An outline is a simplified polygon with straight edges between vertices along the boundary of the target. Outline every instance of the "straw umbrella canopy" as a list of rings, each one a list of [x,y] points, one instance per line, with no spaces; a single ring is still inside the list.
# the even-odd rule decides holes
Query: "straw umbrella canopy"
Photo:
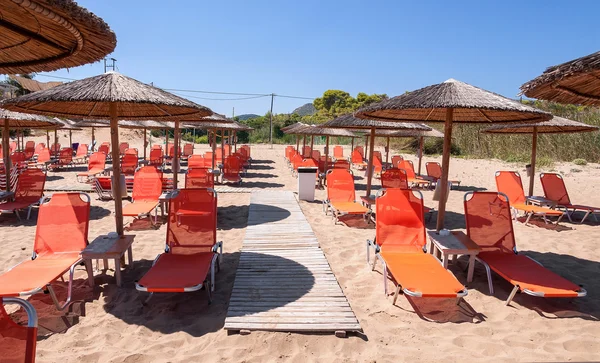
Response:
[[[3,120],[2,139],[2,151],[5,169],[5,176],[7,181],[6,186],[8,192],[10,190],[10,186],[8,182],[9,178],[11,160],[10,162],[9,136],[10,128],[31,128],[54,127],[57,125],[57,121],[45,116],[30,114],[9,111],[4,109],[0,108],[0,119]]]
[[[0,40],[0,74],[12,74],[51,71],[63,68],[74,67],[97,61],[113,51],[116,45],[116,37],[109,27],[103,20],[82,7],[78,6],[76,2],[71,0],[2,0],[0,10],[0,26],[2,33]]]
[[[224,147],[225,131],[233,132],[242,131],[247,131],[252,130],[252,128],[230,119],[222,115],[216,113],[200,119],[204,120],[204,122],[196,124],[192,123],[196,120],[185,120],[189,123],[185,128],[190,128],[208,130],[213,133],[214,139],[211,144],[212,154],[212,168],[216,168],[216,157],[215,153],[216,149],[216,138],[218,130],[221,130],[221,145],[222,157],[224,157]]]
[[[366,129],[370,130],[369,137],[367,138],[369,157],[368,155],[367,172],[367,180],[366,195],[369,196],[371,191],[373,171],[373,163],[374,143],[377,129],[400,130],[417,130],[428,131],[432,129],[424,124],[397,122],[389,122],[370,119],[360,119],[355,117],[351,114],[345,114],[322,124],[323,127],[345,128],[356,129]]]
[[[337,128],[331,128],[323,127],[319,125],[307,125],[295,128],[293,132],[297,134],[306,135],[311,135],[311,153],[313,148],[313,142],[314,136],[326,136],[325,157],[325,170],[327,170],[328,163],[329,149],[329,139],[331,136],[336,137],[346,137],[355,138],[359,136],[352,132],[353,131]]]
[[[295,129],[296,130],[309,125],[301,122],[296,122],[296,123],[280,128],[280,131],[284,132],[286,134],[296,135],[296,150],[300,149],[299,148],[299,143],[300,137],[299,139],[299,134],[294,133]],[[303,146],[305,145],[306,141],[306,137],[304,137]]]
[[[537,144],[538,134],[543,133],[550,134],[587,132],[598,131],[598,127],[560,117],[554,116],[552,120],[531,124],[515,124],[494,126],[483,130],[484,133],[497,134],[532,134],[532,146],[531,165],[529,185],[529,196],[533,196],[534,187]]]
[[[170,119],[174,120],[183,117],[198,117],[213,114],[210,109],[180,97],[125,76],[115,72],[108,72],[101,75],[67,83],[50,89],[36,92],[13,99],[5,100],[1,106],[13,111],[26,110],[31,113],[52,115],[60,117],[77,118],[110,119],[112,152],[113,164],[119,163],[119,149],[118,120]],[[121,175],[119,165],[113,165],[114,179],[116,229],[118,234],[123,236],[123,223],[120,179]]]
[[[420,122],[445,122],[442,165],[441,191],[437,224],[437,230],[443,229],[444,224],[445,202],[448,191],[448,173],[453,122],[466,123],[487,123],[502,122],[506,123],[519,122],[539,122],[548,120],[553,116],[548,113],[502,96],[459,81],[450,79],[442,83],[425,87],[393,98],[369,105],[356,111],[355,116],[361,118],[389,121]]]
[[[58,140],[57,131],[59,129],[67,131],[69,131],[69,147],[73,146],[72,139],[72,131],[78,131],[82,130],[82,128],[75,125],[74,121],[66,119],[63,120],[55,117],[54,120],[58,122],[60,124],[54,128],[55,134],[55,144]]]
[[[522,93],[528,97],[568,104],[578,104],[592,106],[600,106],[600,51],[592,54],[558,65],[547,68],[541,75],[530,81],[524,84],[520,88]]]

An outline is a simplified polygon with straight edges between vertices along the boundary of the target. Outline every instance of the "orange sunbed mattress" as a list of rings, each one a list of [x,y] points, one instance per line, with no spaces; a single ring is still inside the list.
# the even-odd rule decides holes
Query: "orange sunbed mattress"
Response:
[[[209,272],[212,258],[215,255],[211,252],[205,252],[187,255],[167,253],[162,254],[157,261],[138,283],[150,292],[184,292],[184,288],[190,288],[202,284],[205,280]]]
[[[354,202],[331,202],[331,206],[336,210],[344,214],[364,214],[369,212],[370,210],[367,208],[358,203]]]
[[[159,201],[135,201],[134,203],[128,204],[123,207],[123,216],[137,216],[143,214],[149,214],[153,209],[157,207]]]
[[[540,265],[526,256],[508,253],[498,252],[480,252],[478,257],[489,265],[491,269],[510,282],[514,285],[518,285],[522,290],[527,289],[534,292],[543,292],[545,297],[577,297],[577,291],[581,289],[579,286]]]
[[[81,258],[79,252],[63,253],[43,255],[39,256],[34,260],[28,260],[16,266],[12,270],[0,275],[0,296],[18,296],[20,292],[28,292],[40,288],[62,276],[75,263]]]
[[[527,212],[535,213],[539,214],[554,215],[559,216],[563,214],[564,213],[560,211],[538,206],[530,205],[519,203],[515,204],[511,204],[511,207],[520,210]]]
[[[433,255],[421,252],[410,253],[406,253],[391,251],[386,252],[385,247],[380,253],[386,263],[388,270],[396,281],[402,288],[415,292],[420,292],[423,297],[456,297],[459,292],[465,289],[458,281],[451,272],[445,269]]]

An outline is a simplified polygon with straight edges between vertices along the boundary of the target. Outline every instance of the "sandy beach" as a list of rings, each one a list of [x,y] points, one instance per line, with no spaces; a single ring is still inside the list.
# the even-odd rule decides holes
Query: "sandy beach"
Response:
[[[112,267],[105,275],[97,271],[95,289],[87,286],[87,276],[83,267],[76,269],[75,302],[68,313],[56,312],[49,295],[39,294],[30,298],[40,317],[37,362],[284,362],[337,361],[342,362],[444,361],[579,361],[600,360],[600,293],[600,253],[595,244],[600,238],[600,224],[591,218],[582,225],[565,221],[557,228],[536,221],[532,227],[515,222],[517,246],[520,251],[538,260],[549,269],[586,288],[589,296],[578,299],[545,299],[519,294],[509,307],[503,304],[513,286],[495,276],[495,296],[489,295],[484,267],[476,265],[474,281],[468,285],[469,293],[464,302],[457,306],[454,299],[408,299],[401,295],[395,307],[383,292],[381,268],[371,271],[365,260],[366,240],[374,237],[374,227],[359,220],[348,221],[351,226],[337,225],[323,213],[321,203],[327,192],[317,189],[315,203],[300,201],[300,206],[314,231],[332,269],[363,329],[363,333],[337,339],[333,334],[307,334],[256,332],[246,335],[228,335],[223,327],[246,227],[251,189],[297,191],[297,183],[283,159],[284,146],[251,145],[253,161],[239,193],[219,193],[218,198],[218,240],[224,242],[224,262],[217,276],[213,303],[209,306],[204,292],[158,295],[142,307],[146,295],[135,290],[134,284],[149,268],[155,256],[164,250],[166,225],[155,229],[144,223],[129,225],[131,218],[124,219],[130,234],[136,234],[133,250],[134,264],[123,271],[124,283],[122,289],[115,286]],[[493,173],[497,170],[518,170],[527,186],[528,180],[523,165],[491,160],[451,158],[450,178],[462,180],[461,188],[451,191],[447,204],[446,227],[452,229],[464,229],[463,196],[469,190],[496,190]],[[37,212],[31,220],[20,222],[10,215],[0,216],[0,233],[4,251],[0,256],[0,272],[30,257],[34,238]],[[600,164],[577,166],[571,163],[558,163],[541,171],[554,171],[563,174],[572,202],[600,206]],[[91,192],[92,201],[89,240],[114,230],[113,201],[99,201]],[[47,187],[77,185],[75,169],[48,173]],[[121,130],[121,138],[141,150],[141,133]],[[449,267],[461,283],[466,284],[465,258]],[[355,172],[357,196],[364,195],[366,181],[362,172]],[[73,140],[83,142],[91,138],[90,129],[74,133]],[[437,208],[432,191],[424,190],[425,205]],[[108,129],[96,131],[98,143],[109,140]],[[58,282],[60,297],[64,298],[67,284]],[[208,150],[208,145],[197,145],[194,152],[198,154]],[[68,133],[59,132],[61,144],[66,145]],[[535,187],[536,195],[543,194],[538,176]],[[45,134],[25,139],[45,142]],[[440,161],[442,157],[425,157],[423,161]],[[426,227],[435,228],[435,214]],[[418,162],[415,156],[404,154],[405,158]]]

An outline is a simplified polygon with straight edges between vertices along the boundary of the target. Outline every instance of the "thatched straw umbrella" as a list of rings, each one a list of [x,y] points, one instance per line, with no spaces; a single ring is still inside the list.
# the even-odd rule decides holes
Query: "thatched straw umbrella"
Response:
[[[351,114],[345,114],[322,124],[323,127],[345,128],[354,129],[366,129],[370,130],[369,137],[367,138],[368,148],[367,179],[366,196],[369,196],[371,191],[373,171],[373,158],[376,130],[380,129],[397,130],[417,130],[428,131],[432,129],[425,125],[414,123],[406,123],[390,122],[368,119],[360,119],[355,117]]]
[[[55,129],[55,143],[58,142],[57,131],[59,129],[67,131],[69,131],[69,147],[73,146],[72,139],[72,131],[78,131],[82,130],[82,128],[77,126],[74,121],[66,119],[63,119],[55,118],[53,119],[59,123]]]
[[[592,106],[600,106],[600,51],[559,65],[547,68],[543,74],[521,86],[522,93],[528,97],[568,104],[578,104]]]
[[[46,114],[60,117],[77,118],[110,119],[111,131],[112,157],[114,164],[119,164],[119,149],[118,120],[177,119],[183,117],[190,117],[210,115],[212,111],[208,108],[162,90],[145,84],[115,72],[108,72],[101,75],[67,83],[50,89],[29,94],[13,99],[5,100],[1,106],[13,111],[26,111],[38,114]],[[119,235],[123,234],[122,200],[121,201],[120,169],[119,165],[113,165],[115,200],[116,230]]]
[[[302,128],[306,126],[308,126],[309,125],[301,122],[297,122],[279,129],[286,134],[296,135],[296,150],[299,150],[299,146],[300,138],[298,133],[297,135],[294,131]],[[306,143],[306,136],[304,136],[303,143],[303,149]]]
[[[50,127],[54,127],[58,123],[54,120],[45,116],[13,112],[0,108],[0,117],[3,121],[2,138],[2,149],[7,183],[7,191],[9,191],[10,186],[9,179],[10,169],[11,165],[9,143],[9,136],[10,128],[27,128]]]
[[[529,196],[533,196],[534,187],[537,144],[538,134],[543,133],[551,134],[562,133],[573,133],[598,131],[598,127],[555,116],[552,120],[530,124],[515,124],[494,126],[483,130],[484,133],[499,134],[532,134],[532,146],[531,165],[529,185]]]
[[[389,137],[414,137],[419,139],[419,150],[418,174],[421,174],[424,138],[426,137],[443,138],[444,134],[437,130],[432,128],[432,129],[428,131],[416,130],[404,130],[391,133],[388,138],[388,151],[389,149]]]
[[[328,163],[329,149],[329,139],[331,136],[336,137],[347,137],[354,138],[359,137],[349,130],[342,129],[336,128],[331,128],[323,127],[319,125],[308,125],[301,127],[296,127],[292,132],[298,135],[311,135],[311,153],[313,149],[314,136],[326,136],[325,155],[325,170],[327,170]]]
[[[437,230],[442,229],[444,225],[445,203],[448,191],[448,176],[452,130],[453,122],[468,123],[521,122],[538,122],[550,119],[553,115],[499,95],[453,79],[450,79],[442,83],[422,88],[415,91],[370,105],[358,110],[354,115],[359,118],[409,122],[445,122],[442,167],[441,191],[437,224]]]
[[[83,119],[85,120],[75,121],[79,127],[86,128],[91,128],[91,143],[92,149],[90,150],[94,151],[95,149],[95,129],[98,128],[109,128],[110,126],[110,121],[106,120],[107,121],[97,120],[89,120]]]
[[[113,51],[116,45],[116,36],[103,20],[80,6],[73,0],[4,0],[0,9],[0,13],[2,32],[0,39],[0,74],[12,74],[51,71],[63,68],[74,67],[97,61]]]

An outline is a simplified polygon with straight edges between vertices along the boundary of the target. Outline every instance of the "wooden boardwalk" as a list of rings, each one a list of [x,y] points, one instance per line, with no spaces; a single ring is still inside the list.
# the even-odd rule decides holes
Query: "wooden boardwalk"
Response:
[[[231,332],[256,330],[298,332],[334,332],[339,336],[347,332],[362,330],[321,249],[315,236],[292,192],[281,191],[263,192],[252,193],[249,211],[248,224],[224,328]]]

